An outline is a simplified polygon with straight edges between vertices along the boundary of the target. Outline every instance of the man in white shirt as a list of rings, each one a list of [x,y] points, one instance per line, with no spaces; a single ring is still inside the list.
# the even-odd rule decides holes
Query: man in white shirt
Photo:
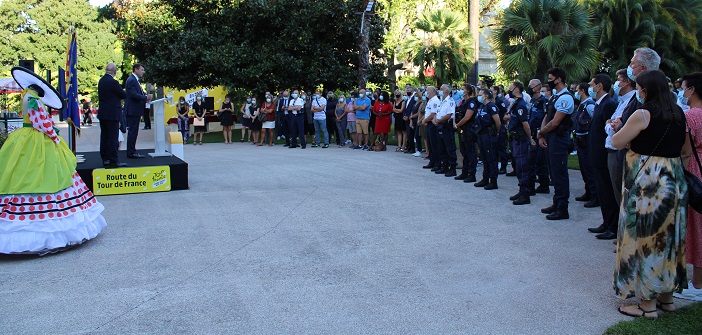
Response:
[[[305,116],[302,110],[304,106],[305,100],[299,97],[299,90],[294,90],[292,94],[292,99],[287,107],[288,115],[292,115],[290,128],[291,130],[291,136],[292,140],[289,148],[294,148],[298,147],[297,142],[299,137],[301,148],[304,149],[306,148],[306,142],[304,130]]]
[[[439,108],[441,101],[438,97],[438,90],[433,86],[429,86],[426,91],[429,99],[425,108],[424,118],[422,121],[425,126],[426,124],[426,129],[428,152],[429,164],[428,164],[422,168],[431,169],[432,173],[441,169],[441,159],[438,148],[439,144],[438,134],[434,122],[435,115]]]
[[[329,148],[329,135],[327,126],[326,121],[326,110],[327,100],[321,96],[321,92],[318,88],[315,92],[311,102],[311,110],[313,113],[313,120],[315,131],[315,142],[311,147],[316,147],[320,146],[321,142],[320,135],[323,131],[324,139],[324,143],[323,148]]]
[[[635,97],[636,87],[636,83],[628,77],[626,69],[621,69],[616,72],[617,80],[614,87],[615,93],[618,93],[619,99],[617,107],[610,120],[608,120],[605,126],[605,131],[607,135],[605,142],[605,146],[608,151],[608,156],[607,163],[614,193],[617,204],[621,204],[622,166],[619,162],[618,155],[618,150],[612,146],[612,137],[615,133],[615,130],[611,123],[615,120],[620,119],[623,113]]]
[[[442,173],[447,177],[451,177],[456,176],[456,172],[457,160],[455,142],[455,134],[453,126],[453,118],[455,114],[456,103],[451,94],[451,90],[447,84],[443,84],[441,88],[440,94],[443,98],[438,108],[433,122],[436,127],[439,141],[438,147],[440,154],[442,168],[435,173],[439,174]]]

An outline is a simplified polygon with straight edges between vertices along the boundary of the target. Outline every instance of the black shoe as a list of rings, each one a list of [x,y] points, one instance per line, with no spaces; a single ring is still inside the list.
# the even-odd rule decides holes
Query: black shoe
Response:
[[[441,167],[441,168],[435,171],[434,170],[435,174],[444,174],[448,172],[449,170],[449,169],[445,167]]]
[[[526,195],[522,194],[519,198],[514,201],[513,200],[513,205],[521,205],[530,204],[530,197]]]
[[[284,147],[288,147],[291,145],[287,144],[284,144]]]
[[[456,176],[457,172],[456,171],[456,167],[454,166],[452,167],[450,167],[444,175],[446,177],[452,177]]]
[[[548,185],[541,184],[540,186],[535,189],[535,193],[548,194],[550,193],[550,190]]]
[[[535,188],[534,190],[533,188],[529,190],[529,196],[535,196],[536,194]]]
[[[434,167],[429,171],[434,172],[435,172],[441,169],[443,167],[437,166]]]
[[[496,180],[495,180],[493,181],[492,181],[486,185],[484,187],[485,190],[491,190],[498,189],[498,186]]]
[[[327,144],[325,144],[321,147],[323,148],[327,148],[330,146]]]
[[[432,169],[435,167],[431,164],[428,164],[424,166],[421,168],[428,169]]]
[[[609,231],[604,232],[604,233],[596,235],[596,238],[602,240],[612,240],[617,238],[617,234],[613,232]]]
[[[510,201],[514,201],[518,199],[523,195],[521,194],[523,193],[519,192],[518,193],[514,195],[509,198]]]
[[[498,174],[506,174],[506,166],[505,168],[499,169]]]
[[[569,214],[567,210],[563,210],[559,209],[546,216],[547,221],[548,220],[562,220],[569,219]]]
[[[137,153],[136,154],[128,155],[127,157],[132,159],[141,158],[145,158],[145,156]]]
[[[306,149],[306,145],[302,145],[301,148],[302,149]]]
[[[475,187],[483,187],[487,185],[489,184],[487,183],[489,183],[487,179],[482,179],[482,180],[474,184]]]
[[[588,230],[590,233],[594,233],[598,234],[605,233],[603,232],[607,231],[607,226],[606,228],[605,224],[601,224],[601,225],[595,228],[588,228]]]
[[[556,207],[555,204],[545,208],[541,209],[541,212],[544,214],[551,214],[555,212],[556,211]]]
[[[461,174],[453,178],[456,180],[465,180],[468,176],[469,175],[465,173],[461,173]]]
[[[594,199],[584,204],[584,207],[587,208],[592,208],[599,207],[600,205],[600,203]]]
[[[506,173],[506,176],[511,177],[517,176],[516,175],[516,170],[514,170],[508,173]]]
[[[466,183],[476,182],[476,179],[474,175],[470,175],[465,179],[464,178],[463,182]]]
[[[103,166],[106,168],[118,168],[125,167],[129,166],[125,163],[118,163],[114,164],[110,164]]]
[[[586,193],[582,195],[575,198],[576,201],[580,201],[587,202],[591,200],[591,195],[588,193]]]

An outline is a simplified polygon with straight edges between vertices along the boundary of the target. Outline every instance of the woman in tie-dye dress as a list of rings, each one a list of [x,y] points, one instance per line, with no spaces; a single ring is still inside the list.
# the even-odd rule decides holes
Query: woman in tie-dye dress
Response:
[[[623,193],[620,212],[616,264],[614,276],[614,290],[620,299],[638,297],[642,301],[638,304],[619,308],[620,313],[635,317],[658,318],[658,309],[669,312],[675,311],[672,293],[686,287],[685,258],[685,235],[687,215],[687,185],[685,181],[681,159],[681,151],[685,142],[686,123],[683,111],[676,105],[668,88],[666,77],[661,71],[644,71],[637,76],[637,97],[643,106],[630,115],[623,128],[614,135],[612,144],[618,148],[629,148],[624,166]]]

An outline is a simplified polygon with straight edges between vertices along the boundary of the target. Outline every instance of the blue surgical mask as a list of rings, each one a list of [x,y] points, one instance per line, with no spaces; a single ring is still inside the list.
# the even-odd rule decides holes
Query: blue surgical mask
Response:
[[[556,89],[552,89],[552,94],[555,95],[557,94]]]
[[[256,100],[252,100],[252,102],[251,103],[255,105],[257,103]]]
[[[639,92],[637,89],[636,94],[636,99],[637,99],[639,103],[643,104],[644,102],[644,98],[641,97]]]
[[[370,96],[371,94],[371,92],[366,92],[366,96]]]
[[[251,103],[251,99],[249,98],[246,99],[247,103]]]
[[[628,66],[627,69],[627,75],[630,80],[635,81],[636,77],[633,73],[633,68],[630,66]]]
[[[186,103],[183,101],[181,101],[180,104],[183,105]]]
[[[439,97],[442,98],[444,97],[444,92],[440,90],[438,93],[439,93]]]
[[[422,96],[422,100],[425,101],[427,100],[427,96]]]
[[[481,96],[478,96],[478,102],[482,104],[484,102],[484,98],[481,94]]]
[[[614,92],[615,96],[618,96],[621,89],[619,82],[620,81],[615,81],[612,87]]]
[[[294,93],[291,95],[293,99],[297,99],[298,98],[298,94],[296,93]]]
[[[201,97],[197,97],[197,100],[200,101],[203,99]]]
[[[413,98],[416,103],[419,99],[418,97],[417,97],[415,97]]]
[[[302,99],[306,99],[306,95],[302,95],[301,97]]]
[[[267,103],[270,103],[271,101],[270,97],[269,99],[268,97],[266,100]]]
[[[678,92],[678,94],[680,103],[683,105],[688,105],[689,99],[689,98],[684,96],[685,90]]]
[[[315,99],[319,99],[320,97],[320,95],[319,94],[315,94],[314,97]]]
[[[588,89],[588,93],[589,97],[593,99],[593,100],[596,99],[596,91],[595,93],[592,87],[589,87]]]
[[[574,94],[573,96],[575,100],[580,101],[581,99],[580,94]]]
[[[344,102],[345,101],[343,96],[339,97],[339,102]]]
[[[384,99],[383,95],[380,95],[379,98],[380,101],[383,101]]]
[[[502,98],[503,96],[501,93],[497,95],[498,98]]]

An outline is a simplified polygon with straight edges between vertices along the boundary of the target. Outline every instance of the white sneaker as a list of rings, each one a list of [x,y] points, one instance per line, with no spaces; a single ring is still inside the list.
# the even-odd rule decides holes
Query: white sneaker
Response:
[[[281,140],[281,136],[279,136],[278,135],[277,140]]]
[[[284,140],[286,138],[285,135],[281,135],[281,136]]]
[[[417,151],[412,155],[415,157],[421,157],[421,152]]]
[[[702,301],[702,288],[696,288],[692,285],[692,281],[688,281],[688,288],[683,290],[682,293],[673,293],[674,297],[681,299],[696,301]]]

